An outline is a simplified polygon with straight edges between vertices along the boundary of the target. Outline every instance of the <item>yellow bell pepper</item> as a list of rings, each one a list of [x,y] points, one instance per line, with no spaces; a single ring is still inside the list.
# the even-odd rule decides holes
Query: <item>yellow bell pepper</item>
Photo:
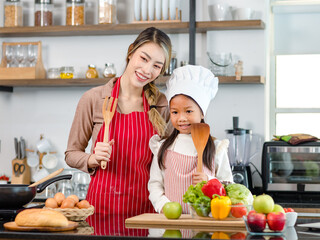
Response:
[[[222,232],[214,232],[212,236],[211,235],[211,239],[230,239],[230,238],[226,233]]]
[[[229,215],[231,208],[231,203],[232,205],[230,198],[227,196],[220,196],[214,193],[213,198],[211,201],[211,212],[213,217],[220,220],[224,219]]]

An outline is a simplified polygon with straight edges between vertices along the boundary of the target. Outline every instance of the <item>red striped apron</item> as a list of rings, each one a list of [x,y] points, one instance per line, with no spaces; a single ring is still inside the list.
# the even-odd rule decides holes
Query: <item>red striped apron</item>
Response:
[[[164,175],[164,182],[165,194],[167,198],[171,201],[179,202],[181,204],[183,213],[190,213],[189,208],[187,204],[183,202],[183,196],[188,189],[191,184],[192,186],[192,174],[196,172],[197,162],[198,156],[191,156],[185,155],[175,152],[171,150],[167,150],[165,157],[165,167],[166,167]],[[214,173],[214,169],[212,172],[204,166],[203,170],[207,175],[211,175]]]
[[[88,223],[95,228],[95,235],[123,235],[138,236],[147,235],[147,230],[142,230],[126,229],[124,226],[124,219],[147,212],[154,212],[153,207],[148,198],[149,194],[147,187],[150,174],[150,168],[152,160],[152,153],[149,147],[149,139],[156,133],[148,117],[149,106],[143,92],[142,92],[144,112],[133,112],[129,114],[122,114],[116,111],[110,125],[110,139],[114,139],[115,141],[110,159],[105,170],[97,168],[96,173],[92,176],[87,195],[87,199],[91,204],[95,206],[95,214],[88,218]],[[119,78],[113,88],[111,96],[118,98],[121,78]],[[96,142],[102,142],[104,133],[104,123],[97,137]]]

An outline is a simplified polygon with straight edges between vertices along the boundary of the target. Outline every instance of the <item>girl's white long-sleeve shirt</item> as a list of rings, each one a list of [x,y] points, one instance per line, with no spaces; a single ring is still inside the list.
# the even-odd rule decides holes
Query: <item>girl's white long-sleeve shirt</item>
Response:
[[[149,145],[154,155],[150,171],[150,179],[148,183],[149,198],[153,205],[155,210],[160,213],[165,203],[170,202],[170,200],[165,196],[164,181],[165,169],[162,170],[159,168],[157,155],[162,143],[164,142],[158,135],[154,135],[149,141]],[[225,139],[220,141],[216,139],[214,142],[216,150],[214,161],[214,172],[206,171],[209,180],[213,178],[217,178],[221,181],[226,181],[233,182],[232,172],[230,166],[229,160],[227,152],[229,144],[229,140]],[[176,139],[174,143],[168,149],[183,155],[192,156],[197,156],[197,152],[192,139],[191,134],[179,134]]]

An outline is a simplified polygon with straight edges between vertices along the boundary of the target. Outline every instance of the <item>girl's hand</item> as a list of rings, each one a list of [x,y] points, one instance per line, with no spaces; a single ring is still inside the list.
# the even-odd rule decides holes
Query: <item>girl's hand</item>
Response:
[[[112,145],[114,144],[114,140],[111,140],[111,141],[107,143],[101,142],[97,142],[97,143],[94,149],[95,153],[89,158],[88,163],[88,168],[92,168],[97,167],[100,165],[101,165],[101,161],[110,161],[110,157],[112,152]]]
[[[203,172],[196,172],[192,174],[192,185],[196,185],[196,184],[201,182],[202,181],[206,181],[208,180],[208,176]]]

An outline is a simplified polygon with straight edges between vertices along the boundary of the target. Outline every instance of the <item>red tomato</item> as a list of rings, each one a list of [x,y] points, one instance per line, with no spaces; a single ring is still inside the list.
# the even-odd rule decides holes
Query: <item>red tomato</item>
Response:
[[[241,240],[244,239],[242,240],[246,239],[246,234],[245,234],[242,232],[238,232],[233,234],[229,237],[232,239],[236,239],[240,240],[241,238]]]
[[[292,208],[287,208],[287,212],[294,212],[294,209]]]
[[[244,204],[241,203],[237,203],[239,204],[235,204],[235,206],[232,206],[231,209],[231,213],[233,217],[237,218],[241,218],[241,217],[246,215],[247,213],[247,209],[244,205],[243,207],[240,206]]]

